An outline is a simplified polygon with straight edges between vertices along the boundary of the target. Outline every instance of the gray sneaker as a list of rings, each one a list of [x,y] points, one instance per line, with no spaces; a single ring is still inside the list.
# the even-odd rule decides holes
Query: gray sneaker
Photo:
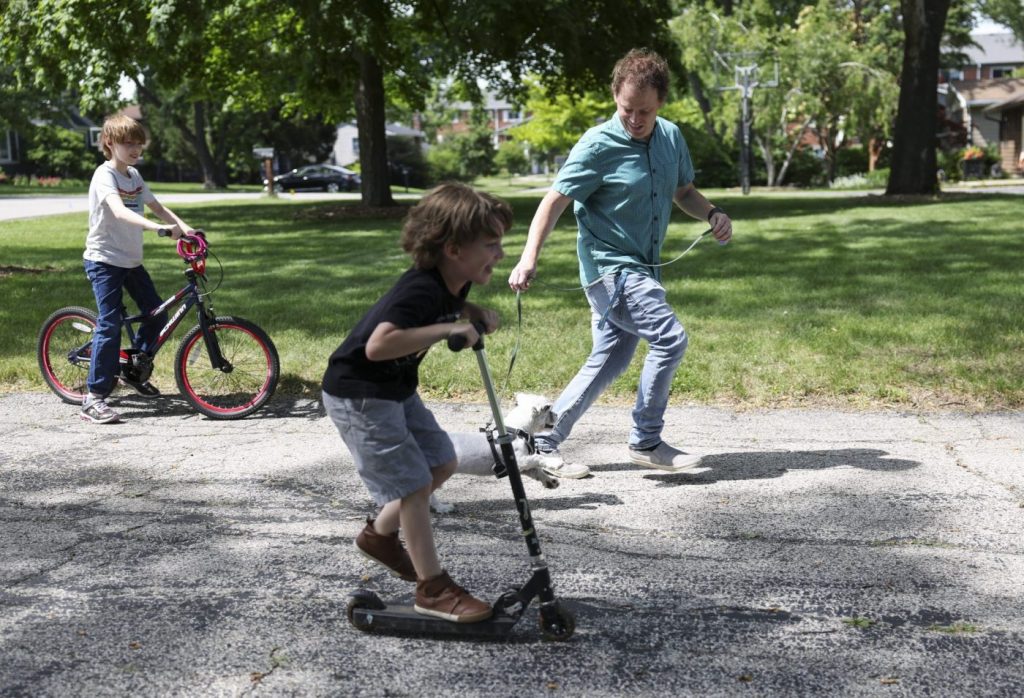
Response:
[[[88,396],[84,399],[81,414],[82,419],[102,424],[120,421],[120,415],[114,411],[108,406],[103,398],[97,398],[90,400]]]
[[[694,453],[687,453],[672,447],[663,441],[651,449],[641,450],[630,447],[629,451],[631,463],[668,472],[681,472],[697,466],[701,461],[702,455]]]
[[[539,458],[542,470],[553,477],[572,479],[580,479],[588,477],[591,471],[587,466],[578,464],[566,463],[557,449],[549,451],[544,451],[538,450],[535,455]]]

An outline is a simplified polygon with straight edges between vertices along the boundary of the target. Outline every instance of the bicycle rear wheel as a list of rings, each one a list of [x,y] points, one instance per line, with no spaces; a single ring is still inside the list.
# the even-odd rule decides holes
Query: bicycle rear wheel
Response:
[[[279,378],[280,366],[277,350],[270,338],[260,327],[242,318],[222,316],[214,319],[209,326],[211,340],[217,343],[221,355],[228,365],[224,368],[214,368],[201,327],[197,325],[186,334],[178,350],[175,362],[175,376],[180,392],[199,412],[213,419],[237,419],[250,415],[264,405],[274,393]]]
[[[83,307],[65,307],[54,312],[43,323],[37,341],[37,359],[43,379],[52,391],[66,403],[80,405],[87,391],[87,382],[91,359],[93,332],[97,322],[96,313]]]

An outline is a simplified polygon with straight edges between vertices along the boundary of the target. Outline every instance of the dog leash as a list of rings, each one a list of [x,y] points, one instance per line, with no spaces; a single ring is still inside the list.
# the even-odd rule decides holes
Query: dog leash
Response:
[[[516,341],[510,356],[508,368],[499,394],[505,394],[508,388],[512,372],[521,346],[523,313],[522,308],[522,291],[517,289],[516,294],[517,326]],[[651,268],[666,267],[680,260],[694,248],[703,238],[712,233],[712,229],[708,228],[694,239],[692,243],[680,254],[668,262],[653,264],[639,263],[643,266]],[[601,320],[599,327],[603,327],[609,311],[613,307],[624,284],[625,274],[621,274],[616,283],[615,291]],[[567,292],[585,290],[585,286],[579,286],[570,288],[550,287],[534,278],[533,281],[554,291]]]
[[[670,261],[656,264],[650,264],[637,262],[637,265],[647,267],[652,269],[656,268],[665,267],[677,262],[692,250],[703,238],[712,233],[712,229],[708,228],[694,239],[693,241],[685,250]],[[551,286],[540,280],[535,278],[530,281],[536,283],[550,290],[560,292],[569,292],[581,290],[586,290],[587,286],[563,287],[557,287]]]

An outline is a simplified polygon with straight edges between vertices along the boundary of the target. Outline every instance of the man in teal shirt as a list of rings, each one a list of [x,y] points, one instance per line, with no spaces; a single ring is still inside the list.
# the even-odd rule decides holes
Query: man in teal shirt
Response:
[[[658,267],[673,203],[693,218],[709,221],[714,237],[723,245],[732,238],[732,222],[722,210],[714,206],[693,186],[694,172],[685,141],[677,126],[656,116],[668,96],[668,65],[655,52],[634,49],[615,65],[611,85],[617,113],[610,120],[589,130],[576,144],[533,218],[522,257],[508,278],[512,290],[527,290],[535,275],[540,250],[559,217],[572,201],[578,225],[577,247],[581,278],[592,313],[593,347],[587,361],[553,405],[554,426],[536,437],[539,451],[549,454],[544,469],[560,477],[586,477],[589,468],[565,463],[557,450],[579,418],[604,390],[629,365],[640,339],[648,341],[648,352],[641,375],[628,443],[632,463],[676,473],[698,465],[701,456],[676,449],[660,439],[672,380],[687,347],[687,334],[667,302]]]

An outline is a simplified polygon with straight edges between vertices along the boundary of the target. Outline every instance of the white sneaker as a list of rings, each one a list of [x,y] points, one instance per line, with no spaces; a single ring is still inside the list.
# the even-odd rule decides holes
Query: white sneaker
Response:
[[[556,449],[551,451],[538,451],[534,454],[536,459],[539,460],[541,469],[548,474],[554,477],[572,479],[581,479],[589,476],[591,471],[587,466],[578,464],[566,463],[563,459],[559,451]]]
[[[655,448],[648,450],[637,450],[631,447],[629,450],[631,463],[668,472],[681,472],[697,466],[702,460],[702,454],[684,452],[673,447],[662,441]]]

